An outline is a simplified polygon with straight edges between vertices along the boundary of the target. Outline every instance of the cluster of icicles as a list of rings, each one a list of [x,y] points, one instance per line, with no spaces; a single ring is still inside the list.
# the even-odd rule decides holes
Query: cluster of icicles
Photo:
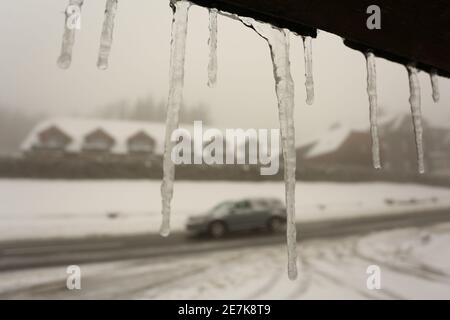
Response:
[[[114,21],[117,9],[118,0],[106,0],[105,17],[102,30],[97,65],[99,69],[104,70],[108,68],[108,60],[111,49],[113,37]],[[75,39],[76,28],[72,27],[68,24],[68,19],[70,19],[70,14],[69,10],[66,10],[66,15],[64,32],[62,42],[61,53],[57,62],[58,66],[63,69],[67,69],[70,67],[72,60],[72,55]],[[67,8],[78,8],[78,12],[81,12],[84,0],[69,0],[69,4]]]
[[[295,211],[295,179],[296,163],[294,113],[294,82],[291,75],[289,53],[289,45],[290,30],[282,29],[244,17],[221,12],[221,14],[239,20],[244,24],[252,29],[268,42],[273,65],[276,96],[277,94],[284,163],[285,195],[287,216],[288,277],[294,280],[297,276],[297,261]],[[174,145],[170,138],[171,134],[179,125],[179,116],[183,98],[185,53],[189,10],[191,4],[185,0],[170,0],[173,11],[170,64],[169,91],[167,107],[165,146],[163,167],[164,173],[161,187],[162,203],[162,222],[160,232],[161,236],[168,236],[170,232],[170,214],[173,195],[175,172],[175,166],[171,159],[171,152]],[[368,50],[365,54],[367,65],[367,91],[370,108],[370,127],[372,142],[373,166],[377,169],[381,169],[380,148],[377,123],[377,92],[375,55]],[[421,120],[421,98],[418,71],[413,63],[406,65],[409,78],[410,95],[409,99],[414,127],[419,172],[424,173],[425,169],[422,137],[423,131]],[[108,65],[108,58],[111,48],[114,23],[118,0],[107,0],[97,66],[101,69],[106,69]],[[210,34],[208,43],[210,50],[208,68],[208,87],[215,87],[217,79],[217,23],[218,9],[209,9],[209,28]],[[308,36],[303,36],[305,71],[306,103],[312,105],[314,100],[314,89],[312,55],[312,38]],[[75,31],[66,26],[63,38],[62,51],[57,63],[62,69],[70,66],[75,36]],[[438,76],[436,72],[430,72],[434,102],[439,102]],[[70,0],[69,5],[76,5],[81,9],[84,0]]]

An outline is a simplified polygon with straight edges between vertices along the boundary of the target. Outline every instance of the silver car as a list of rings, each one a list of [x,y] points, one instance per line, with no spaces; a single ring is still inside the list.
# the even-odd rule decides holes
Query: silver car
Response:
[[[286,221],[286,210],[283,204],[279,199],[257,198],[255,199],[245,199],[238,201],[226,201],[219,204],[202,215],[190,217],[187,222],[187,230],[192,234],[207,234],[215,238],[219,238],[225,236],[228,232],[238,231],[264,229],[274,232],[278,232],[285,229]]]

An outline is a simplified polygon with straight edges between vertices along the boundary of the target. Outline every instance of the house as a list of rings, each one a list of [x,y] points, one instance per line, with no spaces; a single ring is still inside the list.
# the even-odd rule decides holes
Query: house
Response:
[[[314,141],[310,141],[302,146],[297,147],[297,156],[301,165],[317,166],[330,168],[343,167],[365,167],[371,163],[370,144],[371,143],[370,136],[367,130],[363,128],[354,128],[337,124],[333,124],[327,132]]]
[[[49,151],[58,151],[58,155],[62,157],[70,157],[89,158],[134,160],[162,156],[164,148],[165,124],[156,122],[127,121],[75,118],[52,118],[37,124],[24,140],[21,146],[22,153],[28,157],[45,157],[50,155]]]
[[[385,155],[385,167],[388,169],[402,171],[414,171],[417,167],[417,155],[413,125],[410,114],[409,115],[398,116],[383,126],[380,135],[383,141],[382,145]],[[436,173],[442,170],[447,171],[450,167],[450,131],[449,129],[430,124],[426,119],[422,119],[423,130],[424,158],[426,171]]]
[[[67,145],[71,142],[71,138],[62,130],[58,126],[53,125],[44,130],[39,133],[39,143],[35,144],[34,147],[35,149],[44,150],[49,151],[47,150],[63,151]]]
[[[382,156],[382,164],[385,169],[395,171],[413,172],[417,170],[417,152],[415,142],[414,128],[412,123],[411,116],[406,115],[402,116],[397,116],[390,121],[383,125],[380,131],[381,147],[383,151]],[[425,131],[423,137],[424,143],[425,159],[424,159],[427,171],[430,169],[428,156],[429,154],[427,149],[430,147],[430,132],[428,123],[423,118],[422,120],[423,126]]]
[[[128,154],[137,157],[143,157],[154,154],[156,145],[156,140],[144,131],[140,130],[128,138],[127,142]]]
[[[437,146],[428,152],[428,156],[433,167],[433,171],[437,174],[443,174],[450,175],[450,130],[439,128],[435,128],[430,135],[429,139],[433,141],[440,141],[440,146]]]
[[[51,154],[55,156],[85,159],[145,161],[161,159],[164,151],[165,135],[165,123],[153,122],[96,119],[88,118],[51,118],[38,123],[27,136],[21,145],[21,152],[28,157],[47,157]],[[193,125],[180,125],[192,133]]]
[[[64,132],[60,127],[55,125],[52,125],[39,132],[36,138],[36,143],[32,145],[33,146],[24,152],[27,154],[32,154],[38,157],[60,157],[65,154],[66,147],[71,143],[72,139],[69,135]]]
[[[372,165],[372,141],[369,127],[354,127],[335,124],[329,130],[314,141],[297,148],[297,156],[300,164],[331,169],[340,168],[352,168],[369,169]],[[398,172],[417,172],[417,155],[413,125],[410,114],[401,114],[386,118],[381,118],[378,127],[380,143],[380,152],[383,169]],[[427,172],[436,172],[440,170],[448,170],[450,161],[450,130],[432,126],[424,118],[422,122],[424,129],[423,139],[424,143],[424,156]]]
[[[39,123],[29,134],[21,146],[22,153],[29,157],[33,157],[37,155],[35,148],[43,144],[42,136],[47,135],[59,141],[58,145],[61,152],[60,156],[73,158],[121,161],[134,161],[161,160],[164,151],[165,137],[165,124],[153,122],[107,120],[98,119],[68,118],[52,118]],[[223,148],[214,148],[214,157],[225,160],[226,154],[234,155],[234,162],[237,163],[239,150],[239,160],[248,163],[252,159],[258,159],[260,151],[266,153],[267,150],[259,149],[259,135],[257,130],[233,129],[229,136],[223,136]],[[203,151],[215,138],[212,133],[221,135],[227,132],[216,129],[208,132],[209,128],[205,126],[183,125],[179,127],[186,130],[192,138],[191,143],[192,159],[203,158]],[[196,147],[194,137],[202,137],[202,148]],[[245,140],[237,138],[239,132],[245,135]],[[197,151],[202,154],[193,156]],[[270,142],[271,137],[265,137]],[[45,158],[46,154],[40,155]]]

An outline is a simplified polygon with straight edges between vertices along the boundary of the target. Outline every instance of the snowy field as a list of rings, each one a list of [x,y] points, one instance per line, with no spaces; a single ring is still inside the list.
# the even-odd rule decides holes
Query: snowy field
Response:
[[[155,232],[159,229],[161,201],[159,181],[117,180],[96,181],[14,180],[0,179],[0,240],[58,237],[80,237],[88,235],[104,235]],[[305,221],[376,214],[387,214],[434,208],[450,207],[450,189],[410,184],[380,183],[358,183],[298,182],[296,192],[296,207],[298,221]],[[269,197],[284,198],[284,184],[275,182],[240,183],[236,182],[194,182],[180,181],[175,183],[175,193],[173,203],[173,230],[182,229],[188,216],[202,213],[222,201],[232,199],[241,199],[247,197]]]
[[[299,247],[301,266],[297,281],[288,281],[286,271],[286,249],[279,245],[186,255],[82,265],[81,291],[70,291],[66,289],[66,266],[5,272],[0,273],[0,298],[43,298],[76,299],[80,298],[129,299],[450,299],[450,223],[424,228],[411,228],[329,240],[314,240],[302,242]],[[367,288],[367,267],[374,264],[380,267],[381,290],[371,290]]]

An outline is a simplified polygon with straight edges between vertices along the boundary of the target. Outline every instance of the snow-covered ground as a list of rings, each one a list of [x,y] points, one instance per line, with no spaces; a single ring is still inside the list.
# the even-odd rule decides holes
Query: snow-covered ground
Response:
[[[160,210],[161,206],[159,181],[131,180],[91,180],[75,181],[53,180],[16,180],[0,179],[0,240],[23,239],[53,237],[74,237],[91,235],[131,234],[157,231],[160,223]],[[412,184],[378,183],[356,183],[298,182],[296,192],[296,208],[298,221],[305,221],[376,214],[385,214],[433,208],[450,207],[450,189]],[[196,182],[180,181],[175,183],[175,193],[173,202],[172,225],[174,230],[183,228],[187,216],[203,213],[221,201],[249,197],[269,197],[284,198],[284,184],[276,182]]]
[[[424,228],[412,228],[374,233],[364,236],[354,236],[343,238],[305,241],[299,246],[301,265],[298,281],[287,280],[285,248],[278,245],[213,252],[198,254],[81,265],[81,290],[69,291],[66,287],[66,266],[5,272],[0,273],[0,298],[56,298],[71,299],[84,298],[88,299],[97,298],[113,299],[117,298],[136,299],[423,299],[450,299],[450,223]],[[367,288],[367,267],[375,264],[380,267],[381,290],[371,290]]]

